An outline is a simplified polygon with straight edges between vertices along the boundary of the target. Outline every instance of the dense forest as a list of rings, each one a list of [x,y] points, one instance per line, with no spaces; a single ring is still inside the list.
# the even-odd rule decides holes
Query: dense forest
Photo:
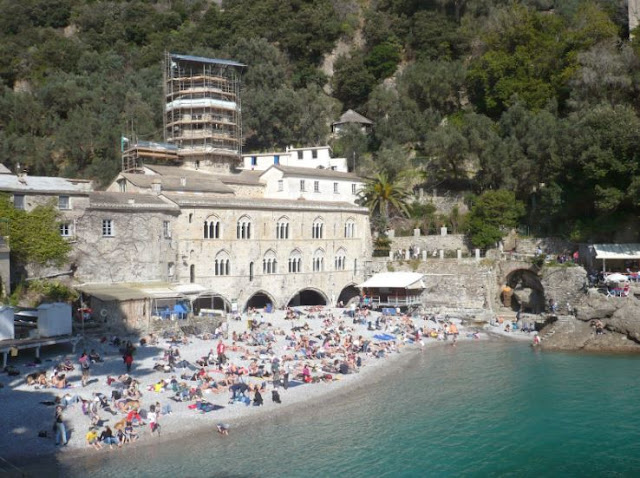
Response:
[[[617,232],[632,231],[636,240],[640,197],[640,46],[629,38],[626,1],[618,0],[230,0],[215,2],[204,0],[110,1],[97,0],[0,0],[0,148],[2,162],[12,169],[18,162],[32,174],[93,178],[104,184],[120,169],[120,135],[133,128],[140,139],[162,139],[161,61],[165,51],[239,60],[248,65],[243,77],[244,150],[248,151],[327,143],[330,123],[349,107],[375,121],[374,131],[368,137],[353,129],[331,143],[336,153],[353,159],[359,172],[369,175],[380,173],[391,182],[411,171],[411,185],[476,193],[506,190],[526,207],[519,220],[537,233],[562,235],[575,240],[611,239]]]

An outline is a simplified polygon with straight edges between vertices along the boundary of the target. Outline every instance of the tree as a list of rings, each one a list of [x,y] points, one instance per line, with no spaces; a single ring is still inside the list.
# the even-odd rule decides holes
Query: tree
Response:
[[[616,38],[618,29],[596,6],[582,8],[574,20],[576,24],[570,24],[561,16],[543,14],[521,5],[513,4],[496,12],[491,18],[485,31],[481,36],[485,48],[471,61],[467,82],[471,98],[481,112],[496,118],[513,102],[514,97],[525,102],[530,109],[542,109],[554,96],[563,105],[566,98],[568,81],[576,67],[577,52],[608,38]]]
[[[71,249],[70,244],[61,237],[56,209],[52,205],[38,206],[31,211],[27,211],[14,208],[7,195],[1,195],[0,200],[0,217],[8,220],[9,226],[9,244],[11,251],[12,266],[25,265],[31,263],[41,265],[51,264],[57,266],[64,264]]]
[[[372,48],[364,60],[364,62],[371,74],[378,80],[386,78],[390,76],[394,73],[401,58],[399,46],[389,41],[386,41]]]
[[[332,146],[334,154],[338,157],[343,157],[347,159],[348,168],[352,171],[359,170],[365,155],[367,154],[369,146],[369,138],[367,134],[362,131],[360,126],[356,124],[347,124],[340,132],[334,140]]]
[[[487,191],[477,198],[468,216],[468,225],[471,242],[475,247],[486,248],[494,246],[504,236],[508,229],[516,227],[520,218],[524,215],[525,211],[524,203],[516,200],[514,192],[503,190]]]
[[[408,215],[408,199],[410,195],[402,182],[392,182],[384,171],[376,174],[373,178],[366,181],[365,186],[360,192],[360,203],[370,209],[372,215],[379,216],[384,220],[388,220],[389,217],[390,207],[402,215]]]
[[[334,96],[342,102],[346,108],[356,108],[364,103],[376,82],[376,79],[366,66],[364,60],[364,55],[360,52],[354,52],[350,57],[344,56],[339,56],[336,60],[334,66],[333,86]]]

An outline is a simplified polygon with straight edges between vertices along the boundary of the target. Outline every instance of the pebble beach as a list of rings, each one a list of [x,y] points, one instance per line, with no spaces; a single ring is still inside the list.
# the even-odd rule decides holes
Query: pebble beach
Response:
[[[70,404],[62,411],[69,438],[67,446],[56,446],[52,429],[57,397],[68,394],[89,402],[99,395],[111,398],[114,387],[113,380],[126,372],[120,347],[109,344],[111,338],[96,336],[86,338],[73,355],[70,346],[57,346],[42,350],[42,364],[35,364],[28,353],[11,360],[20,371],[20,376],[0,375],[0,406],[2,410],[1,458],[18,467],[32,458],[53,455],[63,460],[72,458],[78,453],[121,453],[132,447],[143,447],[158,441],[173,440],[194,432],[215,433],[218,424],[229,426],[229,436],[220,439],[232,439],[235,429],[242,421],[257,419],[264,414],[295,412],[295,405],[312,403],[326,394],[336,394],[382,373],[385,365],[416,353],[427,353],[430,346],[441,344],[453,346],[456,340],[486,340],[489,336],[483,332],[466,330],[459,319],[438,316],[424,317],[393,316],[383,319],[378,312],[368,312],[357,324],[345,309],[301,307],[288,317],[285,311],[257,312],[251,316],[260,325],[252,331],[248,327],[246,314],[239,320],[231,320],[224,340],[227,362],[221,367],[214,363],[201,368],[195,363],[215,351],[220,339],[198,336],[158,337],[155,344],[140,345],[140,337],[121,337],[122,341],[131,340],[137,349],[130,376],[138,382],[140,408],[143,414],[158,401],[163,409],[169,404],[172,413],[160,414],[161,433],[152,433],[147,424],[136,427],[139,439],[120,447],[96,449],[88,446],[85,437],[92,424],[81,403]],[[214,409],[206,412],[194,408],[196,400],[177,401],[169,383],[173,377],[191,389],[198,388],[202,381],[190,379],[197,373],[206,373],[210,383],[231,380],[262,391],[263,405],[255,406],[252,392],[245,392],[250,401],[231,400],[233,387],[205,388],[198,393],[200,403],[210,403]],[[55,365],[68,359],[76,368],[67,374],[69,387],[61,389],[26,384],[26,376],[37,371],[53,374]],[[92,364],[88,385],[82,387],[78,358],[84,349],[94,349],[104,361]],[[115,413],[99,409],[100,423],[95,429],[99,434],[107,425],[112,428],[127,415],[111,406]],[[160,366],[169,349],[179,350],[179,362],[187,361],[191,365],[164,372]],[[357,359],[359,366],[353,366],[345,374],[331,367],[348,362],[353,365]],[[282,374],[286,366],[291,371],[288,389],[282,386]],[[304,383],[300,374],[306,364],[314,383]],[[309,347],[328,352],[324,357],[307,356]],[[280,370],[280,380],[274,384],[272,370],[274,362]],[[263,377],[247,373],[253,363]],[[452,326],[459,333],[445,336],[444,329]],[[280,404],[271,400],[274,387],[280,396]],[[525,340],[531,338],[512,333],[504,335]],[[153,386],[164,381],[166,386],[156,391]],[[254,345],[256,336],[263,343]]]

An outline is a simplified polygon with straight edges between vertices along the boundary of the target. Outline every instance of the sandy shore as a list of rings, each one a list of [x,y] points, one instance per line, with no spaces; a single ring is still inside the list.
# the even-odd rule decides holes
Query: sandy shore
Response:
[[[50,404],[56,396],[68,392],[88,400],[97,392],[110,396],[113,389],[107,383],[107,376],[116,376],[126,371],[119,350],[115,347],[102,343],[97,338],[87,340],[86,349],[94,348],[104,357],[104,362],[92,365],[90,384],[81,388],[81,374],[77,361],[82,345],[75,356],[71,354],[69,345],[43,349],[41,366],[29,366],[34,356],[27,354],[10,362],[19,368],[22,374],[16,378],[1,374],[0,403],[4,433],[0,434],[0,457],[18,465],[31,458],[55,455],[57,459],[64,461],[71,459],[78,453],[119,453],[105,448],[98,451],[86,446],[85,436],[90,425],[89,417],[83,414],[81,404],[69,406],[64,413],[70,443],[65,447],[56,447],[52,427],[55,407]],[[278,388],[282,401],[281,405],[271,401],[272,383],[268,382],[267,391],[263,394],[264,405],[260,407],[229,403],[230,392],[204,393],[204,399],[223,408],[203,414],[187,407],[194,402],[175,402],[170,399],[173,393],[147,391],[147,387],[172,375],[154,370],[154,366],[170,346],[164,339],[155,346],[138,346],[131,375],[141,383],[141,406],[146,409],[158,400],[162,405],[171,404],[172,414],[160,416],[162,436],[152,436],[148,426],[137,427],[140,438],[137,442],[125,445],[124,449],[143,446],[201,431],[212,432],[218,422],[231,424],[231,433],[248,420],[258,419],[263,414],[288,413],[305,404],[327,394],[335,395],[350,390],[359,383],[379,379],[384,373],[385,365],[411,358],[411,349],[420,351],[420,344],[405,344],[400,349],[384,358],[365,357],[358,373],[344,375],[332,374],[336,380],[311,384],[301,384],[288,389]],[[44,369],[50,374],[55,364],[66,358],[72,359],[77,368],[68,374],[72,388],[65,390],[28,386],[25,380],[27,374]],[[307,334],[312,335],[323,329],[322,319],[305,317],[295,320],[285,320],[283,311],[277,311],[272,314],[264,314],[264,320],[272,325],[268,329],[281,329],[289,333],[292,327],[307,324],[312,328]],[[217,341],[189,337],[189,344],[179,346],[181,358],[193,363],[216,347]],[[351,319],[343,315],[344,309],[324,309],[321,313],[343,321],[347,329],[340,336],[359,336],[376,341],[373,336],[386,331],[369,331],[365,325],[353,325]],[[276,356],[290,355],[284,336],[278,336],[273,348]],[[228,345],[233,332],[242,333],[247,330],[246,316],[242,321],[230,321]],[[230,362],[240,366],[248,366],[249,361],[242,358],[245,353],[226,350]],[[101,410],[100,416],[110,427],[123,418],[123,414],[112,415]],[[459,340],[474,340],[457,320],[453,319],[460,329]],[[532,335],[502,332],[506,337],[532,340]],[[451,340],[444,342],[433,339],[424,339],[425,348],[439,344],[452,344]],[[422,319],[410,319],[419,327],[435,325]],[[224,378],[212,367],[207,367],[214,378]],[[249,383],[263,383],[262,379],[250,377]],[[313,362],[299,357],[296,365]],[[39,437],[38,432],[47,430],[48,438]],[[266,370],[270,370],[267,357],[263,357]],[[479,339],[487,339],[488,335],[480,332]],[[179,376],[182,370],[177,368],[174,374]],[[374,312],[371,321],[378,316]],[[501,333],[498,329],[490,333]],[[188,382],[191,387],[196,382]],[[321,375],[320,371],[311,374]]]

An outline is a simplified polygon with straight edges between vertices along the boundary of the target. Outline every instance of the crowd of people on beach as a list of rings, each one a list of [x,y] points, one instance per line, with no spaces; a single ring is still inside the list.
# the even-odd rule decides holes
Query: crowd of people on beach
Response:
[[[249,310],[246,322],[238,322],[230,329],[219,327],[213,333],[205,332],[196,336],[175,331],[157,336],[150,334],[139,339],[139,345],[118,337],[96,339],[106,351],[104,358],[93,349],[88,353],[84,350],[76,362],[66,358],[55,366],[50,377],[45,370],[31,374],[26,381],[34,387],[52,387],[63,392],[55,398],[54,428],[56,445],[64,446],[69,442],[66,414],[77,406],[81,410],[86,426],[85,445],[93,449],[122,447],[147,435],[160,435],[162,417],[173,414],[173,407],[182,413],[194,412],[203,415],[228,407],[245,406],[262,407],[269,397],[273,407],[282,404],[289,389],[300,385],[332,382],[346,375],[358,373],[368,360],[381,359],[400,352],[408,343],[424,347],[426,340],[452,340],[453,346],[460,334],[457,324],[446,317],[397,315],[384,315],[364,307],[333,309],[315,307],[289,308],[279,312],[283,320],[270,320],[274,317],[262,311]],[[121,375],[99,375],[92,380],[94,368],[116,361],[119,353],[124,366]],[[137,372],[133,365],[137,352],[148,347],[144,354],[152,353],[154,357],[151,378],[148,370]],[[70,382],[66,374],[72,374],[77,367],[81,370],[79,393],[73,393],[78,384]],[[214,426],[221,435],[228,435],[230,427],[228,423],[219,422]],[[206,342],[210,343],[207,353],[194,355],[192,343],[197,343],[199,351]],[[72,429],[77,430],[84,428],[74,419]],[[90,395],[82,392],[88,387],[93,387]]]

